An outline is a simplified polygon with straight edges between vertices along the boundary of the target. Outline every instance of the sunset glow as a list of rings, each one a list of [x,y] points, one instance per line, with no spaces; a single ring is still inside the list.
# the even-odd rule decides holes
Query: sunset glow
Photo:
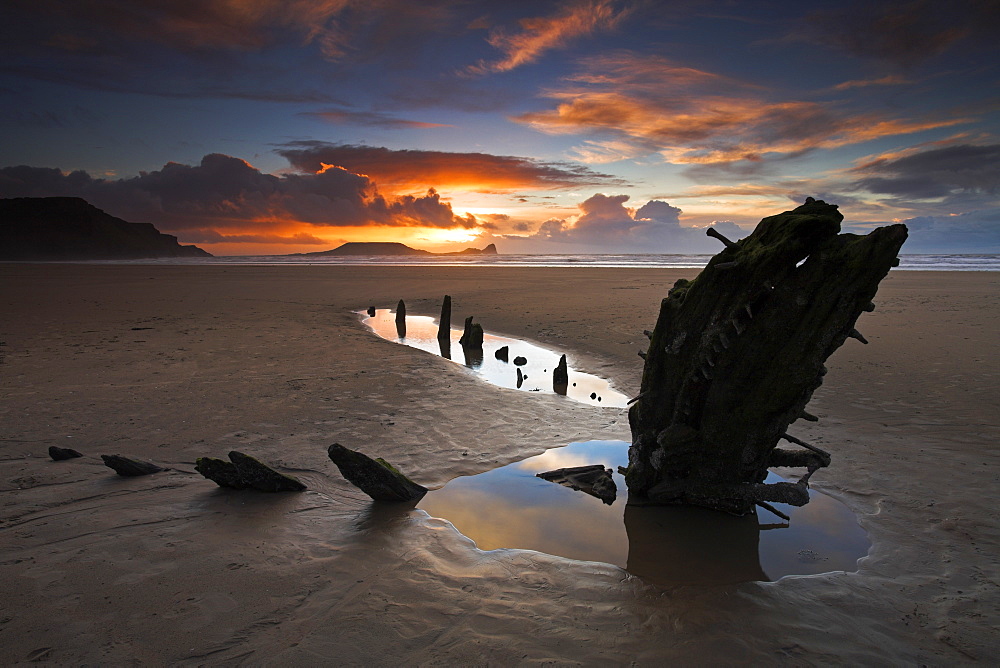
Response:
[[[1000,249],[1000,113],[991,97],[1000,76],[990,3],[957,2],[924,15],[893,1],[842,7],[781,1],[752,7],[713,2],[676,6],[667,18],[656,3],[586,0],[532,5],[471,2],[380,3],[361,10],[351,2],[212,3],[184,9],[167,4],[141,10],[128,3],[57,2],[41,6],[19,3],[11,11],[0,93],[5,99],[0,191],[2,197],[69,195],[82,197],[115,216],[146,223],[219,255],[324,251],[346,241],[397,241],[440,251],[495,243],[502,252],[711,252],[711,243],[687,231],[719,222],[744,235],[761,218],[815,195],[840,205],[847,229],[914,219],[908,250]],[[661,217],[635,216],[643,207]]]

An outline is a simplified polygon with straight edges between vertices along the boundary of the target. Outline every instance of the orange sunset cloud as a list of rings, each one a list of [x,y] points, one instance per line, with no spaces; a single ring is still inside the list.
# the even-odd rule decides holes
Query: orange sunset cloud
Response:
[[[759,159],[768,154],[792,155],[819,148],[830,149],[883,137],[908,134],[971,122],[965,117],[907,120],[888,118],[874,112],[850,114],[829,103],[793,100],[776,102],[765,99],[760,89],[692,68],[677,67],[659,57],[644,57],[620,52],[614,55],[586,60],[588,71],[569,78],[576,84],[546,92],[557,103],[554,109],[524,113],[511,119],[550,134],[576,134],[599,133],[617,140],[619,146],[612,150],[600,142],[589,139],[577,154],[581,158],[603,163],[610,154],[629,158],[641,153],[658,153],[674,164],[707,164]]]
[[[323,164],[336,165],[354,173],[367,175],[385,192],[405,192],[422,191],[432,187],[441,191],[511,192],[518,190],[543,190],[618,183],[614,178],[579,165],[538,161],[520,157],[473,153],[414,150],[392,150],[388,148],[315,142],[297,142],[279,151],[294,167],[304,172],[315,173],[323,170]]]
[[[607,0],[590,0],[566,6],[553,16],[521,19],[519,32],[512,33],[499,29],[492,31],[488,39],[490,44],[504,53],[504,57],[495,61],[481,61],[465,70],[470,74],[485,74],[489,72],[505,72],[535,61],[545,52],[563,46],[571,40],[602,30],[612,30],[628,16],[629,11],[618,3]]]

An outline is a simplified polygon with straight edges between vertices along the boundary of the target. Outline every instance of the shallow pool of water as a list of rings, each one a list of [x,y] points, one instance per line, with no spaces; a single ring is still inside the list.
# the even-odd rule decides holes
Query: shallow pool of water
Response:
[[[528,549],[578,560],[611,563],[643,579],[660,584],[724,583],[773,580],[788,575],[805,575],[836,571],[854,571],[871,544],[849,508],[829,496],[810,490],[810,503],[802,508],[773,504],[792,519],[787,522],[765,510],[743,517],[688,506],[644,507],[627,505],[627,492],[622,475],[613,474],[620,494],[611,506],[587,494],[536,477],[536,473],[567,467],[600,464],[614,471],[627,464],[628,443],[621,441],[590,441],[552,449],[540,455],[478,475],[461,477],[426,495],[417,505],[432,516],[446,519],[484,550],[507,548]],[[782,480],[772,472],[767,482]]]
[[[502,387],[525,391],[553,394],[553,373],[561,354],[530,343],[485,332],[482,356],[468,352],[458,343],[463,330],[452,328],[450,339],[443,343],[437,339],[438,325],[433,317],[406,315],[404,332],[398,330],[395,321],[395,312],[389,309],[376,309],[374,317],[362,312],[362,322],[382,338],[436,354],[466,366],[489,382]],[[579,402],[597,406],[624,407],[628,397],[613,389],[607,380],[575,370],[568,364],[569,385],[564,395]],[[506,345],[508,349],[507,362],[498,359],[495,353]],[[522,365],[515,365],[516,357],[524,357],[527,362]],[[522,375],[519,383],[518,370]]]

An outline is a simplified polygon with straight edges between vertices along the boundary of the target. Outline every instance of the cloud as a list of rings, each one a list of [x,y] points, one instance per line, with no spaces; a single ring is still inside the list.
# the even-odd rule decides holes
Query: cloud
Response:
[[[858,192],[867,192],[877,196],[881,204],[916,213],[927,212],[949,214],[1000,206],[1000,144],[973,145],[962,144],[934,148],[927,150],[907,150],[867,158],[847,173],[855,179],[844,188]]]
[[[866,88],[876,86],[888,86],[905,85],[913,82],[908,79],[898,75],[888,75],[877,78],[856,80],[852,80],[840,83],[832,88],[838,91],[848,90],[854,88]]]
[[[943,253],[968,254],[993,254],[1000,253],[1000,206],[958,214],[946,215],[924,215],[900,220],[847,223],[843,225],[844,231],[860,234],[866,234],[876,227],[901,222],[908,226],[909,236],[902,249],[903,253],[920,253],[939,254]]]
[[[410,68],[419,52],[448,33],[456,0],[429,0],[417,4],[404,0],[257,0],[242,2],[227,0],[134,2],[127,0],[13,0],[5,5],[5,20],[0,30],[5,52],[0,71],[26,77],[91,89],[181,97],[228,97],[265,101],[320,102],[338,101],[329,91],[338,77],[352,76],[355,64],[378,61],[386,68]]]
[[[433,189],[420,196],[385,197],[368,177],[337,168],[330,168],[315,174],[291,174],[279,176],[263,173],[242,159],[219,154],[209,154],[194,166],[171,163],[156,171],[144,172],[133,178],[113,180],[94,178],[82,170],[66,174],[57,169],[22,166],[0,168],[0,197],[80,196],[113,215],[137,222],[150,222],[167,231],[195,229],[234,230],[240,235],[248,226],[269,228],[254,233],[280,233],[291,224],[308,224],[315,227],[376,226],[452,228],[473,228],[478,225],[473,217],[458,217]]]
[[[332,109],[321,111],[303,112],[298,115],[337,124],[349,124],[388,128],[413,129],[423,129],[449,127],[453,126],[445,124],[399,119],[379,112],[369,111],[356,111]]]
[[[904,220],[910,232],[910,238],[904,248],[904,252],[1000,253],[1000,207],[993,208],[950,216],[922,216]]]
[[[608,195],[598,193],[579,204],[581,215],[574,220],[552,219],[543,222],[535,233],[528,237],[504,237],[506,244],[522,245],[554,252],[594,252],[595,247],[606,253],[713,253],[719,251],[718,242],[706,237],[704,229],[681,226],[680,221],[681,210],[663,201],[652,200],[637,209],[625,207],[629,195]],[[734,240],[749,234],[735,224],[728,222],[720,222],[715,225],[723,234]]]
[[[832,44],[855,56],[886,61],[900,66],[909,67],[942,54],[964,42],[991,44],[1000,26],[1000,6],[995,2],[976,0],[953,0],[946,2],[927,0],[915,0],[908,2],[861,2],[843,3],[835,8],[815,11],[807,17],[807,32],[800,38],[812,44]]]
[[[246,243],[276,245],[329,245],[329,241],[314,236],[306,233],[298,233],[290,235],[268,234],[224,234],[212,229],[193,229],[184,231],[184,238],[186,243],[200,244],[233,243],[241,244]]]
[[[388,94],[395,106],[409,110],[434,107],[470,112],[494,112],[505,109],[517,104],[524,91],[517,86],[494,81],[487,85],[477,80],[450,77],[442,80],[412,80],[408,79],[398,82],[397,87]]]
[[[504,53],[504,57],[492,61],[482,60],[466,69],[466,73],[483,75],[492,72],[506,72],[538,60],[545,52],[566,46],[571,41],[597,32],[614,29],[630,14],[629,8],[613,0],[585,0],[563,6],[558,12],[550,16],[520,19],[520,31],[511,32],[501,29],[492,30],[488,38],[489,44]]]
[[[100,117],[90,110],[78,105],[74,105],[62,108],[32,110],[22,108],[14,104],[5,104],[0,110],[0,120],[7,121],[22,127],[49,130],[65,128],[79,128],[93,125]]]
[[[834,104],[803,100],[770,100],[758,88],[699,70],[677,66],[660,57],[622,52],[583,60],[584,71],[572,77],[566,86],[545,92],[557,104],[551,109],[524,113],[511,119],[550,134],[596,134],[606,140],[602,143],[585,145],[579,152],[583,158],[596,147],[595,162],[605,155],[629,157],[657,153],[673,164],[714,165],[738,162],[753,163],[801,154],[816,149],[830,149],[891,136],[903,135],[970,122],[966,117],[914,119],[888,118],[878,113],[847,113]]]
[[[395,150],[382,147],[304,141],[291,143],[276,151],[300,171],[314,173],[323,169],[323,165],[336,165],[355,173],[368,175],[383,188],[397,192],[434,187],[440,190],[509,191],[518,190],[564,188],[588,185],[617,183],[615,178],[578,165],[534,160],[527,158],[476,153],[461,153],[419,150]]]
[[[743,183],[736,185],[722,185],[694,186],[683,192],[672,193],[668,196],[675,199],[689,198],[748,197],[763,197],[767,198],[782,197],[787,197],[790,191],[786,186],[778,184],[761,184]]]

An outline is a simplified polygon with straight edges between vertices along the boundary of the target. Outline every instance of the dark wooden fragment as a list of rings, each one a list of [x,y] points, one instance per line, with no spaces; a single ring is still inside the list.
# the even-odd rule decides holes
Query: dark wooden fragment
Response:
[[[617,498],[617,487],[613,479],[611,470],[606,468],[602,465],[586,465],[575,467],[568,467],[536,474],[536,477],[563,485],[572,489],[582,491],[600,499],[606,504],[611,505]]]
[[[63,448],[56,446],[50,446],[48,449],[48,454],[53,461],[61,461],[76,458],[83,457],[83,454],[71,448]]]
[[[477,323],[473,323],[473,316],[468,316],[465,321],[463,333],[459,341],[460,345],[464,348],[477,349],[483,349],[484,333],[481,325]]]
[[[204,476],[222,487],[237,489],[250,488],[265,492],[298,491],[306,490],[306,486],[294,477],[280,473],[257,459],[237,451],[231,451],[229,455],[230,461],[207,457],[197,459],[195,469]]]
[[[451,296],[445,295],[443,300],[437,337],[439,341],[447,339],[450,343],[451,331]]]
[[[166,470],[166,469],[151,463],[132,459],[118,455],[100,455],[105,465],[113,469],[119,475],[127,477],[134,477],[152,474]]]
[[[267,492],[294,491],[301,491],[306,489],[306,485],[295,478],[278,472],[267,465],[252,457],[237,451],[230,451],[228,455],[244,484],[248,487]]]
[[[398,338],[405,338],[406,334],[406,308],[403,300],[402,299],[398,301],[395,317],[395,322]]]
[[[561,357],[557,366],[553,372],[553,389],[556,394],[566,395],[568,388],[568,373],[566,357],[564,353]]]
[[[509,358],[509,346],[504,346],[495,351],[495,358],[506,363],[508,362]]]
[[[335,443],[328,447],[328,456],[338,467],[344,477],[376,501],[387,502],[401,502],[414,501],[426,494],[427,489],[413,482],[383,459],[373,459],[364,454]]]
[[[203,457],[196,460],[195,470],[202,474],[206,478],[211,480],[222,487],[237,489],[244,489],[248,486],[243,479],[235,465],[231,461],[215,458]]]

